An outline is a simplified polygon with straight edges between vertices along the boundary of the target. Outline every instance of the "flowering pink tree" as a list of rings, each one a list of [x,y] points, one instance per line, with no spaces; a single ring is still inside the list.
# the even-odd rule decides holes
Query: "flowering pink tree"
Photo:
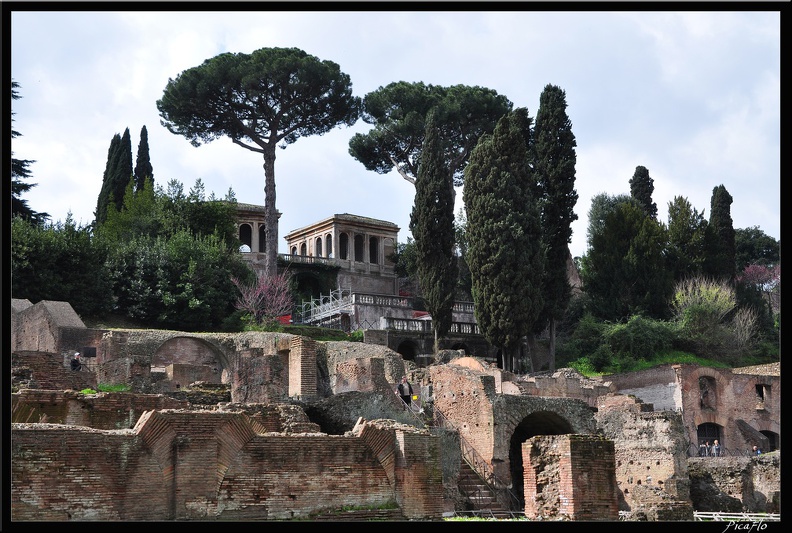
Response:
[[[250,321],[256,325],[262,325],[266,327],[270,327],[277,324],[279,316],[288,314],[292,311],[293,302],[290,287],[290,275],[285,273],[269,276],[259,276],[255,284],[247,285],[235,277],[230,279],[239,290],[240,294],[236,303],[236,308],[247,312]]]
[[[775,313],[780,311],[780,286],[781,267],[779,263],[773,266],[767,266],[756,264],[749,264],[737,278],[737,281],[756,286],[763,292]]]

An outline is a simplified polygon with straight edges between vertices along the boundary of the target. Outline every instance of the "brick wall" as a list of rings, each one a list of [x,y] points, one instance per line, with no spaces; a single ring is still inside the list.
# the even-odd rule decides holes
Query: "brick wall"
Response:
[[[75,425],[101,429],[119,429],[132,428],[144,411],[155,409],[166,409],[187,408],[189,404],[185,401],[180,401],[160,395],[147,395],[116,392],[110,393],[85,394],[75,391],[64,391],[27,389],[11,395],[12,415],[12,423],[45,423]]]
[[[600,399],[599,408],[595,416],[600,432],[615,443],[616,467],[615,471],[621,510],[628,511],[644,503],[639,496],[644,493],[635,491],[637,487],[647,486],[660,488],[670,501],[689,501],[689,482],[686,456],[687,440],[681,413],[674,411],[655,412],[648,409],[639,399],[619,394],[611,394]]]
[[[524,472],[525,515],[530,519],[607,520],[618,520],[618,505],[615,480],[615,459],[613,442],[601,436],[569,434],[565,435],[532,437],[522,445]]]
[[[316,397],[317,393],[317,374],[316,341],[306,337],[294,337],[291,341],[289,355],[289,371],[288,375],[289,387],[288,393],[290,398],[304,399],[309,400]]]
[[[437,438],[420,432],[412,437],[413,428],[390,434],[390,449],[372,447],[366,438],[317,434],[288,435],[256,432],[249,418],[242,413],[170,410],[146,411],[133,429],[112,431],[44,424],[15,424],[12,428],[12,520],[276,520],[303,519],[323,511],[352,507],[376,509],[395,505],[397,499],[394,479],[401,480],[404,516],[416,519],[439,519],[442,507],[442,485]],[[397,461],[379,461],[383,457],[402,457]]]

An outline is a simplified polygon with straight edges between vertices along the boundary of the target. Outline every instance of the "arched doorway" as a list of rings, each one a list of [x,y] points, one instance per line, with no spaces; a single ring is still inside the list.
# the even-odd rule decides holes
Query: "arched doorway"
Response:
[[[524,497],[524,478],[522,452],[522,444],[530,438],[539,435],[556,435],[569,434],[573,432],[571,424],[555,412],[547,411],[538,411],[524,418],[515,429],[510,440],[509,455],[512,490],[515,496],[519,499],[521,508],[525,508]]]
[[[405,340],[400,343],[396,351],[401,354],[403,359],[413,361],[417,358],[416,357],[420,351],[420,347],[412,340]]]

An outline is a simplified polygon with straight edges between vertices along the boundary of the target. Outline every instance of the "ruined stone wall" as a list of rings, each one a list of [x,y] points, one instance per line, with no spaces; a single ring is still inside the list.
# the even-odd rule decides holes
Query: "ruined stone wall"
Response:
[[[17,318],[15,341],[15,350],[22,351],[36,351],[54,353],[60,353],[59,332],[58,325],[45,306],[39,305],[33,305],[19,312]]]
[[[682,393],[675,368],[671,365],[664,365],[648,369],[634,372],[608,375],[607,379],[611,382],[616,392],[623,394],[631,394],[640,398],[642,402],[653,405],[655,410],[676,410],[682,408]]]
[[[317,376],[316,341],[306,337],[294,337],[291,341],[288,361],[289,365],[288,379],[289,385],[288,393],[289,397],[300,399],[311,399],[317,397]]]
[[[525,516],[531,519],[561,519],[587,521],[618,521],[618,502],[615,478],[615,455],[613,442],[601,436],[568,434],[564,435],[533,437],[522,444],[522,454],[524,469]]]
[[[429,367],[433,390],[434,408],[442,414],[442,421],[459,431],[460,438],[475,449],[487,463],[491,463],[495,445],[493,401],[495,394],[495,380],[493,376],[451,363],[453,364]]]
[[[69,358],[59,354],[44,352],[27,352],[21,351],[11,353],[12,379],[11,383],[13,389],[71,390],[82,390],[88,388],[97,388],[97,377],[91,371],[72,371],[69,366]]]
[[[702,423],[710,423],[718,425],[720,430],[720,442],[726,454],[733,456],[747,455],[757,437],[762,438],[756,432],[767,431],[777,434],[780,440],[780,401],[781,377],[777,376],[733,373],[731,369],[717,369],[692,365],[678,365],[679,382],[682,390],[684,416],[691,444],[697,444],[696,428]],[[700,380],[703,376],[710,378],[714,386],[709,388],[706,401],[702,399]],[[757,399],[756,384],[768,385],[769,392],[762,403]],[[743,421],[754,431],[749,433],[740,428],[739,420]]]
[[[289,396],[289,354],[266,354],[263,348],[249,348],[240,352],[231,369],[231,394],[232,402],[239,403],[263,403],[285,401]]]
[[[703,512],[723,512],[780,513],[780,455],[778,451],[773,453],[750,457],[697,457],[689,459],[689,468],[691,487],[691,499],[696,510]]]
[[[689,501],[690,491],[686,457],[687,441],[681,413],[670,411],[653,412],[645,410],[647,406],[634,397],[617,394],[602,397],[596,417],[598,431],[614,442],[616,462],[615,474],[619,492],[620,510],[629,511],[646,503],[641,498],[643,492],[635,491],[636,487],[644,486],[657,487],[666,493],[670,501]]]
[[[83,426],[98,429],[128,429],[134,427],[143,412],[154,409],[184,409],[189,406],[189,402],[176,400],[165,396],[136,394],[122,392],[87,394],[75,391],[37,390],[24,390],[11,395],[12,423],[44,423]]]
[[[755,512],[780,513],[780,500],[781,496],[780,477],[780,452],[777,451],[752,457],[751,460],[754,491],[753,499]]]
[[[388,387],[383,389],[383,384],[387,383],[385,376],[384,363],[384,359],[374,358],[356,358],[356,359],[340,362],[335,368],[335,380],[332,385],[333,393],[338,394],[351,391],[370,392],[376,391],[383,392],[391,389]]]
[[[514,380],[519,388],[519,393],[524,395],[563,398],[576,398],[586,401],[592,408],[597,406],[598,398],[616,390],[610,382],[588,379],[572,369],[561,369],[549,375],[543,376],[531,376]]]
[[[395,486],[377,456],[393,456],[393,477],[405,480],[410,485],[403,498],[405,516],[418,519],[439,519],[442,502],[432,501],[443,489],[433,472],[439,469],[437,439],[428,435],[406,436],[407,431],[399,432],[399,448],[374,450],[363,438],[310,434],[291,435],[260,432],[247,416],[239,413],[161,410],[145,412],[133,430],[102,430],[47,424],[15,424],[12,428],[12,489],[11,514],[13,520],[85,521],[180,520],[274,520],[307,519],[310,515],[330,509],[387,507],[396,503]]]

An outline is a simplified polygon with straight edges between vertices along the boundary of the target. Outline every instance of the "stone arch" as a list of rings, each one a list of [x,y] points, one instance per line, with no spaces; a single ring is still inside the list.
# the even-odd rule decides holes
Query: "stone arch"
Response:
[[[252,250],[252,227],[247,223],[243,223],[239,225],[239,239],[243,245],[247,245]]]
[[[303,242],[300,246],[300,255],[302,256],[306,256],[308,255],[307,250],[307,246],[305,242]]]
[[[315,253],[316,257],[323,257],[322,246],[322,238],[320,237],[316,237],[315,242]]]
[[[364,239],[363,235],[357,234],[354,237],[354,256],[353,260],[357,262],[362,262],[365,260],[364,253]]]
[[[339,259],[345,260],[349,259],[349,237],[347,233],[343,232],[339,236],[339,249],[338,253],[339,255]]]
[[[326,255],[329,259],[333,257],[333,238],[332,234],[328,233],[325,237],[325,251]]]
[[[229,362],[222,350],[206,340],[189,336],[175,336],[165,341],[155,350],[151,362],[152,371],[156,369],[162,371],[171,365],[181,366],[204,367],[206,368],[198,368],[192,373],[186,372],[185,375],[200,376],[205,379],[198,379],[202,381],[208,381],[214,383],[222,383],[224,374],[228,375],[225,371],[229,366]],[[179,382],[175,377],[174,381]]]
[[[403,340],[399,345],[396,351],[401,355],[404,360],[409,360],[414,361],[416,357],[420,352],[420,347],[417,343],[412,340]]]
[[[264,224],[259,224],[258,233],[259,239],[259,243],[258,252],[266,252],[266,233]]]
[[[724,446],[723,439],[723,426],[713,422],[703,422],[696,425],[697,437],[697,442],[700,447],[703,444],[711,446],[714,440],[718,440],[722,446]],[[709,448],[705,452],[703,448],[699,448],[699,454],[709,455]]]
[[[465,354],[469,354],[469,349],[465,342],[454,342],[451,347],[451,350],[463,350]]]
[[[369,239],[369,263],[374,264],[379,264],[379,238],[375,236],[371,236]]]
[[[511,435],[509,445],[509,458],[512,487],[513,492],[520,502],[521,508],[524,508],[524,480],[522,450],[522,444],[530,438],[537,435],[559,435],[573,433],[573,428],[569,421],[553,411],[535,411],[524,418],[518,423]]]

